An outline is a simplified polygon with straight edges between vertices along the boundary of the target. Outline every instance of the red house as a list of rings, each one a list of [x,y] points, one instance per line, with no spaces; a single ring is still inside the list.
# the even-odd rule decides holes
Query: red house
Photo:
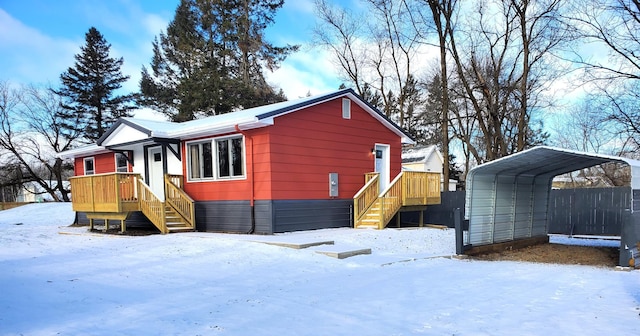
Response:
[[[140,212],[163,232],[184,229],[195,229],[202,231],[239,232],[268,234],[289,231],[366,225],[365,213],[401,172],[402,143],[414,143],[404,131],[350,89],[346,89],[326,94],[273,104],[182,123],[152,121],[133,118],[121,118],[93,145],[61,153],[62,157],[74,159],[76,177],[71,179],[74,210],[87,215],[89,219],[120,219],[125,229],[125,220],[133,221],[132,213]],[[439,182],[429,185],[422,179],[419,195],[426,201],[416,203],[426,204],[427,189],[439,201]],[[364,193],[365,181],[372,196],[362,195],[366,200],[353,198],[359,192]],[[365,174],[377,172],[365,179]]]

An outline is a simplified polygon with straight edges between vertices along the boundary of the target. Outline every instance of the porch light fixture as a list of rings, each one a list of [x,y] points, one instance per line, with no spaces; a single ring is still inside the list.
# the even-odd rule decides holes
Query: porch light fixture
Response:
[[[375,148],[372,148],[371,150],[371,154],[374,155],[376,155],[376,151]]]

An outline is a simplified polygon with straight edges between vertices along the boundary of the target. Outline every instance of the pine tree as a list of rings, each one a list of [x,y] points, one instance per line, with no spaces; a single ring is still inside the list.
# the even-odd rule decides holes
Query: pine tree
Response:
[[[284,95],[269,85],[264,78],[263,69],[273,70],[291,52],[297,50],[297,46],[275,47],[263,39],[264,30],[272,23],[276,12],[283,4],[283,0],[181,0],[176,12],[165,33],[161,33],[153,42],[154,55],[149,69],[143,67],[141,80],[142,104],[157,109],[175,121],[184,121],[194,119],[201,115],[215,115],[229,112],[237,108],[247,108],[285,100]]]
[[[75,64],[60,75],[62,87],[54,92],[65,98],[64,111],[59,114],[65,121],[63,127],[69,130],[82,132],[88,141],[94,141],[101,137],[118,117],[130,116],[130,111],[135,108],[136,94],[119,95],[115,93],[129,77],[122,74],[120,69],[123,63],[123,58],[116,59],[109,56],[111,46],[96,28],[91,27],[85,36],[86,44],[81,47],[81,52],[75,55]]]

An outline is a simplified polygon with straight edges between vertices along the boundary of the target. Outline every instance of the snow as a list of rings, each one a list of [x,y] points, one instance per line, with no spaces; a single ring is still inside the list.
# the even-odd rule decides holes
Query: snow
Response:
[[[416,162],[424,160],[430,156],[432,152],[437,151],[436,145],[428,145],[430,146],[425,146],[411,147],[404,149],[402,155],[403,162]]]
[[[617,271],[612,268],[509,262],[474,261],[454,258],[454,231],[434,229],[399,229],[371,230],[331,229],[267,236],[197,233],[143,236],[92,235],[85,227],[67,227],[74,219],[69,203],[41,203],[0,212],[0,335],[130,335],[153,334],[180,335],[570,335],[638,335],[640,331],[640,271]],[[295,249],[265,244],[261,242],[303,242],[329,239],[335,242],[334,248],[371,248],[373,253],[340,260],[317,253],[323,246]]]

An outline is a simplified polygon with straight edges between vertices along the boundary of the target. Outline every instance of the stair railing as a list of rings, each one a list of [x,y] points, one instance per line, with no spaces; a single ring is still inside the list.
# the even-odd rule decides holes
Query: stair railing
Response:
[[[380,195],[380,201],[381,213],[380,218],[379,229],[383,229],[387,224],[393,217],[402,206],[403,202],[402,183],[401,183],[404,172],[401,172],[389,185]]]
[[[182,177],[177,175],[165,175],[165,196],[167,204],[171,206],[185,221],[190,227],[195,228],[195,217],[194,200],[181,188],[182,184]]]
[[[374,204],[378,197],[379,189],[379,178],[378,174],[372,175],[368,174],[366,178],[366,183],[354,196],[354,226],[357,227],[359,222],[366,213],[369,208]]]
[[[166,224],[165,205],[144,182],[142,179],[138,179],[139,203],[140,209],[145,216],[159,229],[161,233],[165,234],[169,232]]]

